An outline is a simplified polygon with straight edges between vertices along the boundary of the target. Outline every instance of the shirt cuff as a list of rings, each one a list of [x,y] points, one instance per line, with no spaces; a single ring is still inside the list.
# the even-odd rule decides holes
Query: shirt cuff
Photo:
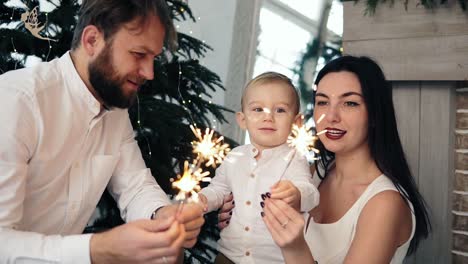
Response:
[[[202,193],[207,199],[207,207],[208,207],[207,211],[210,212],[217,210],[220,206],[216,204],[218,204],[217,200],[218,198],[215,191],[209,188],[205,188],[200,191],[201,195]],[[222,204],[222,201],[221,202]]]
[[[318,189],[317,191],[316,187],[311,184],[307,185],[309,186],[297,186],[300,192],[301,196],[301,204],[300,208],[301,212],[308,212],[314,208],[319,204],[319,198],[320,200]]]
[[[86,234],[82,235],[78,235],[64,236],[62,243],[62,254],[61,258],[63,263],[70,264],[91,264],[90,251],[90,241],[92,234]]]

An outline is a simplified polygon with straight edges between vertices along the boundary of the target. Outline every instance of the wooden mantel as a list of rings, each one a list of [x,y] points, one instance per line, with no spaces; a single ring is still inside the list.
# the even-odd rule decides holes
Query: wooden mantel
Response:
[[[418,81],[429,80],[468,80],[468,12],[464,12],[455,0],[452,4],[440,6],[432,10],[424,7],[416,0],[410,0],[406,11],[403,1],[396,1],[391,8],[387,2],[379,4],[374,15],[364,17],[365,1],[360,0],[357,4],[353,2],[344,2],[344,22],[343,41],[344,53],[354,55],[365,55],[376,59],[383,68],[388,79],[393,80]]]

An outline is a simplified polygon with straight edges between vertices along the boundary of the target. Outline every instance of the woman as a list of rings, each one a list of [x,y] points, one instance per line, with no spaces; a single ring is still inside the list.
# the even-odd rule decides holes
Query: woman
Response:
[[[318,146],[321,158],[315,165],[314,178],[320,179],[320,204],[310,212],[308,219],[304,220],[303,216],[280,200],[265,198],[263,218],[275,241],[281,248],[286,263],[377,263],[402,263],[405,256],[415,251],[419,242],[427,236],[431,228],[425,204],[413,180],[399,139],[393,105],[391,88],[387,82],[381,69],[373,60],[364,57],[345,56],[334,60],[325,66],[319,73],[316,80],[317,89],[314,95],[314,120],[316,121],[324,114],[323,120],[317,124],[317,131],[328,131],[319,136]]]

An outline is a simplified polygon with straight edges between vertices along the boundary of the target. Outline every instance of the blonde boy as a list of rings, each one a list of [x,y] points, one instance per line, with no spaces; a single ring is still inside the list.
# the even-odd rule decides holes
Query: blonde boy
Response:
[[[208,211],[216,210],[222,205],[224,196],[232,192],[236,201],[236,205],[229,226],[222,230],[219,242],[219,254],[215,263],[284,263],[283,257],[262,220],[260,212],[265,194],[274,199],[282,199],[301,212],[307,212],[317,205],[319,197],[317,189],[311,182],[311,177],[308,164],[305,158],[298,154],[292,155],[294,151],[286,144],[287,138],[290,133],[292,125],[299,120],[299,96],[289,78],[281,74],[273,72],[267,72],[258,76],[249,82],[244,90],[241,102],[242,110],[235,115],[240,127],[248,131],[251,143],[233,149],[221,166],[216,170],[216,174],[209,186],[200,191],[200,198]]]

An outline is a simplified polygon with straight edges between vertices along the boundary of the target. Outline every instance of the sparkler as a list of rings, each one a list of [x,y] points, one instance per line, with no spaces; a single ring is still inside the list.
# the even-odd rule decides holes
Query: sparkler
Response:
[[[198,154],[193,164],[189,165],[188,161],[184,161],[184,169],[182,175],[178,175],[177,180],[171,180],[173,188],[180,189],[174,200],[180,201],[177,211],[177,216],[182,210],[184,201],[188,201],[199,202],[198,193],[201,189],[200,182],[207,182],[211,181],[211,177],[207,177],[210,173],[206,171],[204,172],[200,167],[203,162],[205,162],[207,167],[212,166],[214,167],[222,162],[230,150],[229,145],[222,142],[224,138],[222,136],[218,138],[214,137],[214,130],[207,128],[204,135],[199,128],[195,128],[192,124],[190,127],[198,140],[192,142],[193,149],[193,153]]]
[[[178,175],[178,180],[172,182],[172,186],[180,190],[178,194],[176,195],[175,199],[180,201],[189,200],[196,202],[198,202],[198,196],[197,192],[201,189],[200,186],[200,182],[208,182],[212,179],[210,177],[206,177],[211,173],[207,172],[203,172],[201,168],[193,168],[190,166],[188,161],[184,161],[184,170],[182,176]]]
[[[206,128],[204,136],[200,129],[195,127],[191,125],[190,127],[198,140],[192,142],[193,149],[193,153],[197,154],[197,159],[199,164],[206,160],[206,167],[212,166],[214,167],[222,162],[226,156],[230,149],[228,144],[222,143],[224,137],[214,138],[214,130]]]
[[[327,130],[323,130],[319,132],[315,135],[312,133],[312,129],[304,124],[300,126],[294,124],[291,133],[288,137],[287,142],[293,149],[289,153],[286,158],[288,162],[279,180],[281,180],[297,152],[298,152],[302,155],[309,156],[311,151],[316,154],[311,158],[315,160],[318,159],[314,156],[319,153],[319,150],[314,147],[315,143],[318,139],[318,136],[322,134],[327,132]],[[317,125],[321,122],[325,116],[323,113],[317,121]],[[300,118],[304,119],[304,115]]]

